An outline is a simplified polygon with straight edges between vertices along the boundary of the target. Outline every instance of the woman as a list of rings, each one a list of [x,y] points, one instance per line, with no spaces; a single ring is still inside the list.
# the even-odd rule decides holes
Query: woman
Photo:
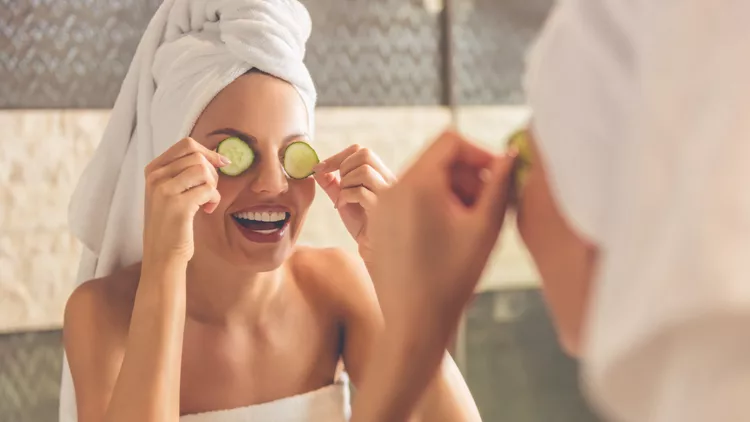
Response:
[[[750,73],[748,2],[707,3],[697,0],[666,2],[605,0],[596,2],[558,1],[530,57],[526,88],[534,117],[525,136],[533,158],[526,181],[519,186],[518,221],[520,233],[541,273],[543,290],[563,346],[582,360],[583,379],[593,404],[606,420],[629,422],[738,422],[750,419],[750,340],[747,335],[750,313],[747,254],[750,249],[750,165],[750,120],[746,117],[750,104],[747,77]],[[393,321],[378,344],[382,351],[372,362],[354,409],[353,421],[403,420],[431,376],[450,332],[467,301],[497,237],[506,199],[512,156],[497,156],[474,148],[456,134],[444,134],[381,199],[371,221],[374,256],[373,278],[386,322]],[[471,201],[459,201],[451,182],[456,163],[479,172],[494,167],[492,182],[476,185]],[[416,351],[423,353],[418,365],[410,365],[407,384],[399,365]],[[395,253],[384,245],[409,244]],[[387,223],[391,230],[388,237],[379,235]]]
[[[114,421],[344,421],[349,415],[346,371],[357,385],[374,338],[382,329],[381,313],[365,267],[370,263],[368,215],[380,191],[393,182],[392,174],[370,150],[352,146],[319,164],[313,178],[291,178],[284,154],[293,142],[312,143],[315,91],[302,59],[311,24],[305,8],[296,2],[171,0],[160,7],[144,35],[115,106],[105,137],[74,196],[71,209],[72,228],[88,247],[81,268],[81,279],[88,279],[71,295],[66,310],[64,332],[65,347],[75,392],[75,407],[63,388],[61,420],[87,422]],[[335,249],[324,250],[294,246],[315,194],[315,181],[323,187],[359,247],[361,258],[352,258]],[[450,358],[446,356],[442,375],[435,377],[416,419],[434,421],[479,420],[478,412]],[[236,167],[246,156],[233,154],[234,163],[216,150],[228,138],[250,147],[255,158],[245,169]]]

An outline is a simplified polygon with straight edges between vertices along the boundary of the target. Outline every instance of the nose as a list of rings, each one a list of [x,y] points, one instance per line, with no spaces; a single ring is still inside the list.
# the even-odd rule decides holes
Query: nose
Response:
[[[255,177],[251,183],[251,189],[254,193],[265,194],[271,196],[279,195],[288,191],[288,180],[282,168],[279,159],[264,159],[259,161]]]

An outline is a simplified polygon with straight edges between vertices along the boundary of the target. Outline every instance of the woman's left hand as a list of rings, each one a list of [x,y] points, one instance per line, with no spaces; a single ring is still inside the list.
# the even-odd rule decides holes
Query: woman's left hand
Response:
[[[365,262],[368,262],[369,254],[368,225],[368,217],[378,200],[378,195],[385,189],[392,185],[396,179],[392,172],[383,164],[379,157],[370,150],[355,144],[325,160],[315,167],[314,178],[333,202],[340,215],[345,226],[357,243],[360,254]]]

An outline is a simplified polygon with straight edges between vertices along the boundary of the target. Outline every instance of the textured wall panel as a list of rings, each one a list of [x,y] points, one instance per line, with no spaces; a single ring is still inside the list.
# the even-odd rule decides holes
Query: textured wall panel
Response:
[[[362,106],[383,105],[439,105],[442,97],[441,80],[440,30],[438,16],[427,11],[422,0],[302,0],[309,8],[313,22],[313,32],[308,49],[308,65],[320,90],[321,104],[338,106],[347,105]]]
[[[160,0],[0,0],[0,108],[106,108],[112,105],[136,48],[138,39]]]
[[[0,108],[109,108],[113,103],[142,33],[160,1],[153,0],[0,0]],[[307,61],[318,85],[321,105],[404,105],[439,104],[441,97],[438,17],[426,11],[420,0],[306,0],[314,25]]]
[[[453,63],[456,75],[455,88],[457,103],[462,105],[477,104],[518,104],[523,102],[523,94],[521,84],[526,50],[543,24],[554,0],[452,0],[456,2],[454,28],[455,55]]]
[[[0,108],[107,108],[112,105],[141,35],[160,0],[0,0]],[[439,15],[427,9],[425,0],[302,0],[308,7],[313,20],[313,34],[309,43],[307,61],[318,86],[322,106],[436,105],[443,100],[441,32]],[[524,51],[544,20],[553,0],[452,0],[456,2],[455,43],[456,90],[458,102],[464,104],[508,104],[522,102],[520,81]]]
[[[0,335],[0,422],[52,422],[57,420],[57,411],[62,360],[61,333],[58,331]]]

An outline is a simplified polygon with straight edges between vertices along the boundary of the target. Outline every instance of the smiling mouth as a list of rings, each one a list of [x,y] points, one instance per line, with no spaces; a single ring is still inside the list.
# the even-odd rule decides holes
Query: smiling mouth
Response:
[[[242,227],[261,234],[272,234],[284,228],[289,221],[291,216],[290,213],[284,212],[241,212],[239,213],[232,214],[232,218]]]

